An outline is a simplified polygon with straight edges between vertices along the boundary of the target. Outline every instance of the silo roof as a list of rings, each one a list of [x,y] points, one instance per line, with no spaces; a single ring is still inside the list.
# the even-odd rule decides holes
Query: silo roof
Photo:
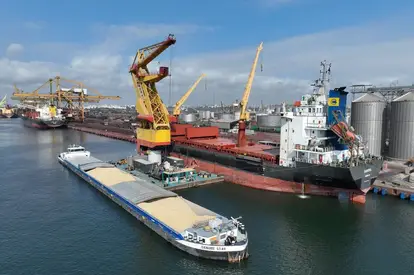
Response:
[[[393,101],[393,102],[400,101],[414,101],[414,94],[413,92],[409,92],[399,97],[394,100]]]
[[[385,99],[380,97],[381,96],[374,95],[376,94],[367,93],[352,102],[376,102],[378,101],[385,102]]]

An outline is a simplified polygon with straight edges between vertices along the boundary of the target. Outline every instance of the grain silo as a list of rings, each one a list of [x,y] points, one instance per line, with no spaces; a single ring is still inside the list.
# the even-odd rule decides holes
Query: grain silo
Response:
[[[387,123],[386,112],[387,104],[386,100],[373,94],[366,94],[361,97],[353,101],[351,107],[351,126],[354,127],[356,133],[362,137],[363,141],[368,147],[370,154],[377,156],[382,155],[385,145],[385,138],[387,129],[386,127]]]
[[[391,158],[405,161],[409,158],[414,157],[414,93],[409,92],[391,102],[390,132],[389,151],[388,156]]]
[[[259,129],[266,130],[274,130],[280,127],[281,127],[281,116],[279,115],[262,115],[257,117],[257,125]]]
[[[192,113],[181,113],[179,117],[181,121],[183,121],[185,123],[194,123],[197,119],[196,114]]]

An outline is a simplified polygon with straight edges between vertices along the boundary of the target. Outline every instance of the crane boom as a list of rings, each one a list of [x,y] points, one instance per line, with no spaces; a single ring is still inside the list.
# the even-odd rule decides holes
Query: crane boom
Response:
[[[201,74],[197,80],[195,82],[188,90],[176,103],[173,111],[173,115],[175,116],[179,116],[181,112],[180,108],[185,102],[190,95],[198,85],[201,80],[205,77],[205,74]]]
[[[244,92],[243,97],[240,103],[241,108],[240,113],[240,120],[244,120],[245,121],[249,119],[249,114],[247,111],[247,106],[251,90],[254,77],[260,53],[262,51],[263,47],[263,42],[261,42],[256,51],[256,55],[247,81]]]
[[[67,108],[71,110],[78,109],[80,120],[83,121],[85,117],[84,114],[84,103],[97,103],[104,99],[119,100],[120,96],[105,96],[91,88],[88,89],[96,95],[86,94],[86,86],[81,82],[67,79],[57,76],[54,78],[50,78],[38,88],[31,92],[26,93],[19,89],[14,85],[14,91],[11,98],[14,100],[18,100],[23,103],[29,101],[39,102],[40,101],[50,101],[51,103],[55,102],[59,108]],[[72,84],[76,84],[76,86],[69,89],[61,89],[61,80]],[[49,85],[49,93],[39,93],[40,90]],[[53,84],[57,85],[55,91],[53,89]],[[67,106],[62,106],[64,102]]]
[[[263,42],[261,42],[256,51],[256,54],[248,79],[240,105],[241,106],[239,123],[238,136],[238,147],[242,147],[246,146],[246,138],[245,133],[246,125],[246,121],[249,120],[249,114],[247,111],[247,106],[249,97],[251,90],[254,77],[260,53],[262,51],[263,47]]]
[[[132,77],[134,87],[136,95],[136,109],[138,114],[137,118],[138,122],[137,133],[137,146],[139,152],[141,146],[152,148],[160,146],[170,145],[171,135],[168,110],[162,101],[160,96],[154,84],[169,75],[168,67],[160,67],[158,72],[154,73],[150,73],[147,65],[170,46],[175,44],[176,40],[174,36],[170,34],[164,41],[138,50],[129,71]]]

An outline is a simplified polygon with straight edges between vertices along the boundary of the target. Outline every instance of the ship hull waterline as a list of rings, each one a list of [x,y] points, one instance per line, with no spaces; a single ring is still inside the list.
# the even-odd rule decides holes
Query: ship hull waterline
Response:
[[[183,239],[181,235],[177,235],[178,233],[169,234],[164,230],[165,226],[161,224],[157,219],[151,216],[135,205],[129,202],[86,173],[76,167],[58,156],[58,159],[61,164],[69,169],[114,202],[123,208],[141,222],[175,247],[184,252],[196,257],[213,260],[232,262],[238,262],[249,257],[248,248],[248,242],[241,246],[233,246],[225,247],[219,246],[205,245],[189,242]]]

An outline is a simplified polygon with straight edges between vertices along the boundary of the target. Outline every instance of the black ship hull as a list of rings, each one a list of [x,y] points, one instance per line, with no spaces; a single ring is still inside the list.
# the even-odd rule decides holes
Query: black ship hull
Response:
[[[285,167],[265,162],[259,159],[251,158],[247,158],[243,156],[237,156],[229,154],[196,148],[189,146],[185,146],[176,144],[172,146],[172,151],[181,155],[198,159],[245,171],[266,177],[274,178],[290,182],[311,184],[316,186],[338,188],[343,189],[358,190],[366,193],[379,174],[382,168],[383,160],[379,159],[375,159],[369,164],[363,164],[353,167],[337,167],[325,165],[320,165],[301,162],[296,162],[296,167]]]

